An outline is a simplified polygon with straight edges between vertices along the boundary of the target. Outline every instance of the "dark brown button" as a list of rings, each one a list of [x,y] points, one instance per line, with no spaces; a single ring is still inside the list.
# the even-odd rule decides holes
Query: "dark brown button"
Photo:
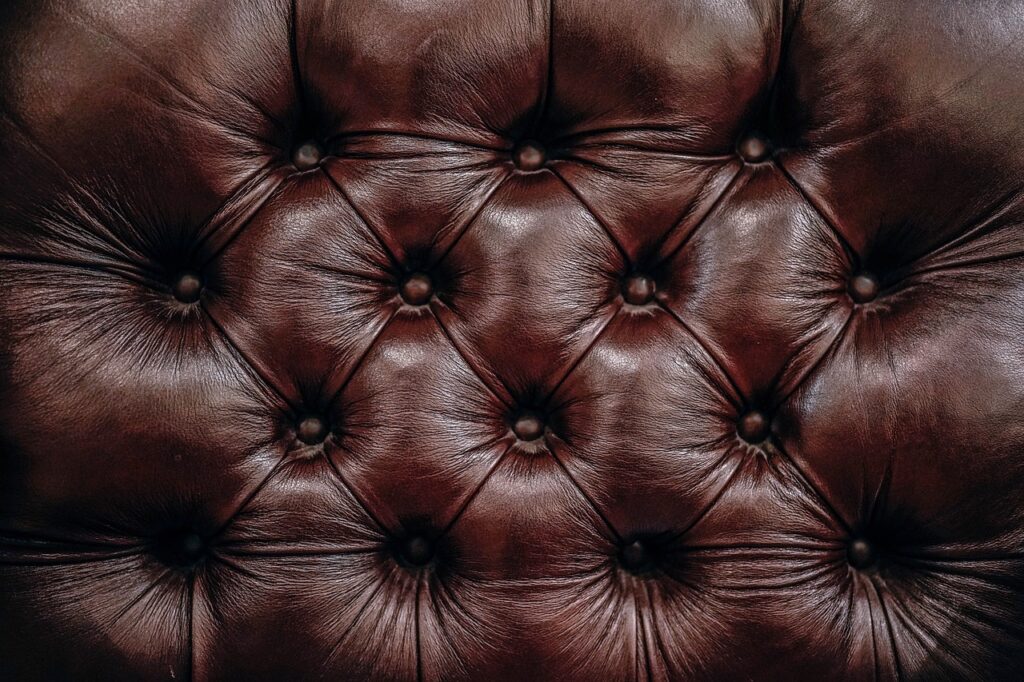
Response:
[[[761,412],[753,409],[742,416],[737,426],[737,430],[740,437],[744,440],[750,443],[759,443],[765,440],[769,434],[770,426],[770,420]]]
[[[852,277],[848,284],[848,293],[853,300],[858,303],[866,303],[875,299],[879,292],[879,283],[877,279],[873,274],[866,272],[861,272]]]
[[[856,568],[861,569],[867,568],[873,564],[875,560],[874,551],[870,543],[860,537],[852,541],[848,547],[848,560],[850,564]]]
[[[190,567],[199,562],[205,551],[205,542],[199,534],[189,530],[173,530],[161,534],[156,540],[153,550],[154,554],[159,560],[168,565],[183,568]]]
[[[653,299],[655,291],[655,283],[651,278],[644,275],[636,274],[628,277],[623,281],[622,290],[624,300],[629,304],[638,306],[647,304]]]
[[[769,141],[761,135],[757,133],[751,133],[742,139],[738,146],[738,153],[747,163],[759,163],[767,159],[772,151],[771,145]]]
[[[641,571],[648,567],[651,561],[649,552],[644,544],[640,540],[636,540],[622,547],[620,554],[620,561],[623,567],[630,571],[636,572]]]
[[[407,563],[416,566],[422,566],[428,563],[431,559],[433,555],[433,549],[430,542],[426,538],[419,536],[415,536],[406,540],[402,548],[402,556]]]
[[[322,150],[316,142],[311,141],[305,143],[296,149],[293,156],[293,162],[296,168],[301,171],[305,171],[316,167],[321,161],[323,154]]]
[[[513,426],[513,430],[517,438],[523,441],[532,441],[538,439],[543,435],[545,426],[543,420],[537,415],[533,413],[526,413],[519,416],[516,420]]]
[[[314,416],[307,416],[298,424],[297,435],[299,440],[306,444],[314,444],[322,442],[326,438],[328,429],[326,424],[320,417]]]
[[[546,158],[545,152],[542,146],[538,143],[532,140],[521,143],[514,152],[514,162],[517,168],[524,171],[534,171],[539,169],[544,165]]]
[[[202,280],[198,274],[194,272],[182,272],[173,284],[173,294],[176,299],[183,303],[194,303],[199,300],[203,286]]]
[[[402,284],[400,292],[402,297],[405,302],[411,305],[424,305],[429,301],[433,293],[433,288],[431,279],[425,274],[421,273],[413,273]]]

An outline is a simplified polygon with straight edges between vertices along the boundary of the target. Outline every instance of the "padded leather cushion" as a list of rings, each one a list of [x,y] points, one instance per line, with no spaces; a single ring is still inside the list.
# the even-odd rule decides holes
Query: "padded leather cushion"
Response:
[[[1024,3],[1017,0],[296,0],[7,0],[0,8],[0,677],[7,679],[365,679],[432,680],[1021,679],[1024,662]]]

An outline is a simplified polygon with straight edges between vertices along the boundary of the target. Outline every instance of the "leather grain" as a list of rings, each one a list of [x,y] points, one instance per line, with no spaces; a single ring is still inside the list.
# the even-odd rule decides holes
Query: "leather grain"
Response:
[[[7,0],[0,7],[0,672],[2,680],[939,680],[1024,678],[1024,9],[1020,0],[175,0]]]

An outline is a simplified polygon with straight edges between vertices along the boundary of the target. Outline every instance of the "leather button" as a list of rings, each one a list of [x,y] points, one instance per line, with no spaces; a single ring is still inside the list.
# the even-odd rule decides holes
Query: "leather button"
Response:
[[[517,418],[513,426],[513,431],[518,439],[525,441],[532,441],[538,439],[543,435],[545,426],[543,420],[537,415],[533,413],[524,413]]]
[[[751,133],[742,139],[739,144],[737,149],[739,154],[743,160],[749,163],[758,163],[762,162],[768,158],[772,151],[771,143],[761,135],[757,133]]]
[[[621,548],[619,557],[621,565],[628,570],[632,572],[639,572],[649,568],[651,561],[650,553],[645,545],[640,540],[636,540]]]
[[[316,142],[311,141],[305,143],[296,149],[293,155],[293,162],[296,168],[301,171],[309,170],[317,166],[321,161],[323,154],[322,150]]]
[[[308,416],[301,421],[298,426],[297,433],[299,440],[306,444],[310,445],[320,443],[326,438],[328,429],[326,424],[320,417],[314,416]]]
[[[199,300],[203,287],[203,282],[199,275],[194,272],[182,272],[173,284],[173,294],[176,299],[183,303],[194,303]]]
[[[637,274],[627,277],[624,281],[622,287],[622,291],[624,299],[629,304],[638,306],[645,305],[653,299],[655,291],[655,283],[651,278],[644,275]]]
[[[861,538],[853,540],[849,545],[847,554],[849,563],[855,568],[862,569],[869,567],[875,562],[875,556],[873,548],[869,542]]]
[[[199,534],[189,530],[175,530],[163,534],[158,537],[153,551],[155,556],[162,562],[170,566],[181,568],[189,568],[199,562],[205,553],[205,542]]]
[[[401,550],[402,558],[411,565],[416,566],[422,566],[427,564],[431,559],[433,555],[433,548],[430,542],[425,538],[421,536],[415,536],[406,540],[403,545]]]
[[[425,274],[421,273],[413,273],[401,285],[400,292],[402,299],[408,304],[417,306],[427,304],[433,294],[433,288],[431,279]]]
[[[878,280],[873,274],[866,272],[861,272],[851,278],[848,284],[848,293],[853,300],[858,303],[866,303],[873,300],[877,297],[880,288]]]
[[[546,155],[542,146],[538,143],[534,141],[525,141],[516,149],[513,156],[514,162],[517,168],[523,171],[535,171],[541,168],[544,164],[546,160]]]
[[[742,416],[737,426],[737,431],[739,435],[744,441],[754,444],[759,443],[765,440],[769,434],[770,428],[770,422],[766,415],[759,411],[755,410],[751,410]]]

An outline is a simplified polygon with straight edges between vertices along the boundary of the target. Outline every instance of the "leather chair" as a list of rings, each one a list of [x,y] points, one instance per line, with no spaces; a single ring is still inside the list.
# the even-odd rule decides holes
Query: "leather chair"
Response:
[[[851,680],[1022,679],[1024,661],[1024,1],[1008,0],[6,0],[0,17],[0,680]]]

